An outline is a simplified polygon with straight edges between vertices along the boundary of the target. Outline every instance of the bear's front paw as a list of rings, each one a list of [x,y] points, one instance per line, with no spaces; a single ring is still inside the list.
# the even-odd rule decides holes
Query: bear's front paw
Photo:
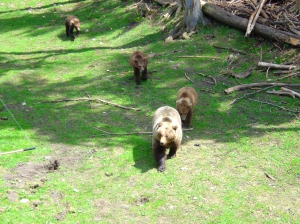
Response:
[[[169,153],[167,156],[167,159],[171,159],[177,156],[175,155],[177,154],[170,155]]]
[[[156,169],[160,172],[164,172],[166,168],[165,166],[160,166]]]

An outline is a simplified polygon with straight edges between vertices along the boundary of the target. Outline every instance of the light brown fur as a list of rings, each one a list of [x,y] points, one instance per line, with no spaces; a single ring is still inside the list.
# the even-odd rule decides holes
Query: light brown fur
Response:
[[[142,73],[142,80],[147,80],[147,67],[148,61],[147,56],[143,53],[139,51],[136,51],[132,53],[130,57],[130,64],[131,66],[134,70],[134,78],[137,85],[140,85],[140,73]]]
[[[176,108],[179,113],[184,126],[189,127],[190,127],[190,125],[193,114],[194,107],[197,101],[198,97],[198,95],[194,88],[190,87],[183,87],[178,91],[176,103]]]
[[[168,106],[164,106],[157,109],[154,114],[152,122],[153,128],[152,148],[153,150],[155,160],[157,163],[157,167],[158,171],[162,172],[166,169],[165,165],[166,153],[167,148],[171,148],[167,157],[172,158],[176,156],[176,153],[180,146],[181,145],[182,137],[181,119],[177,111],[173,108]]]

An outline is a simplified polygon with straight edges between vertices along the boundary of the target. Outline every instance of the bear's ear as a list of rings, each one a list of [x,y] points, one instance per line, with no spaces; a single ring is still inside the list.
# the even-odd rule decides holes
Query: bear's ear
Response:
[[[178,126],[176,125],[174,125],[172,126],[173,130],[177,130]]]
[[[158,123],[158,127],[160,127],[164,124],[161,122],[160,122]]]

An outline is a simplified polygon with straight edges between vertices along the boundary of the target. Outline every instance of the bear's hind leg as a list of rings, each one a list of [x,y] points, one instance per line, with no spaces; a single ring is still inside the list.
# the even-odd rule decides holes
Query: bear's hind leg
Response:
[[[148,76],[147,78],[147,67],[145,67],[144,71],[142,73],[142,80],[147,80]]]
[[[66,24],[66,36],[69,37],[69,25]]]
[[[69,28],[69,33],[72,40],[76,39],[75,38],[73,32],[73,30],[74,28],[72,24]]]
[[[134,75],[135,83],[138,85],[140,85],[140,72],[138,68],[134,68]]]
[[[191,119],[192,119],[193,111],[192,113],[191,109],[187,115],[186,122],[185,120],[185,125],[188,129],[190,127]]]

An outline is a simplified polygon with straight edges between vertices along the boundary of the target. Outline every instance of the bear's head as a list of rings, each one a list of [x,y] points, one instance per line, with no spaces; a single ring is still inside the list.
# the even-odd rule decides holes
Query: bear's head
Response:
[[[76,30],[80,31],[80,23],[79,19],[75,18],[71,20],[71,25],[73,25],[74,26]]]
[[[146,58],[141,56],[139,56],[134,59],[135,67],[139,69],[141,72],[145,70],[146,65],[145,60],[146,62]]]
[[[187,115],[191,109],[192,108],[192,104],[188,98],[184,99],[180,99],[176,101],[176,108],[179,113],[180,116],[182,121],[185,121],[187,116]]]
[[[170,122],[159,122],[158,124],[158,128],[156,132],[156,138],[160,143],[161,146],[166,146],[170,143],[174,142],[176,135],[175,131],[177,130],[178,126],[176,125],[172,125],[172,123]]]

